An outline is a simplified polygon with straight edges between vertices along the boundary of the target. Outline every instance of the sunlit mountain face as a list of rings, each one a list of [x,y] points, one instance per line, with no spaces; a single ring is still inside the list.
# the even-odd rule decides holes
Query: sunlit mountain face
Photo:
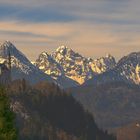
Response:
[[[110,55],[108,55],[105,57],[93,60],[94,59],[84,57],[78,53],[73,51],[73,50],[65,46],[62,46],[57,49],[56,50],[56,51],[49,55],[47,52],[44,52],[40,54],[38,59],[36,60],[35,65],[40,69],[46,73],[51,75],[55,78],[59,77],[60,75],[64,75],[69,78],[74,80],[80,84],[82,84],[86,81],[90,79],[96,75],[100,74],[111,69],[115,66],[116,62],[115,63],[115,58]]]
[[[58,47],[52,54],[50,54],[46,51],[42,52],[38,57],[34,63],[32,64],[24,54],[18,50],[17,49],[10,41],[6,41],[2,43],[1,44],[0,49],[1,59],[0,59],[2,64],[7,59],[9,51],[11,55],[12,76],[13,80],[17,79],[21,79],[24,78],[33,84],[38,82],[41,81],[47,80],[51,82],[55,82],[63,88],[76,87],[74,86],[83,85],[88,85],[95,84],[95,85],[107,83],[112,82],[121,82],[123,81],[127,83],[130,83],[138,85],[140,84],[140,69],[139,71],[140,62],[139,58],[140,58],[139,52],[135,53],[132,53],[122,58],[117,62],[116,62],[114,57],[109,54],[104,57],[101,57],[97,59],[87,58],[83,56],[69,48],[65,46]]]

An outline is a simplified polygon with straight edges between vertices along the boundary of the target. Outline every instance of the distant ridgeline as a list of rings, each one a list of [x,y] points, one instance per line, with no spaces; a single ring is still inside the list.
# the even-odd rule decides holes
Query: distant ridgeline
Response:
[[[8,85],[11,81],[11,56],[9,51],[7,58],[6,57],[4,61],[0,63],[0,85]]]
[[[5,83],[5,74],[8,75],[3,65],[4,64],[11,72],[12,81],[19,79],[24,79],[33,85],[38,83],[42,81],[47,81],[51,83],[57,83],[61,87],[65,89],[68,88],[80,86],[81,84],[85,85],[100,85],[112,82],[127,82],[125,83],[140,85],[140,52],[135,52],[123,57],[117,62],[116,62],[114,57],[110,55],[103,57],[97,59],[87,58],[74,51],[66,46],[62,46],[57,49],[52,54],[48,54],[46,51],[41,53],[34,63],[31,63],[29,59],[21,52],[9,41],[4,41],[6,42],[0,43],[0,62],[2,62],[2,71],[4,71],[4,81],[1,75],[2,83]],[[8,82],[10,79],[8,77]],[[2,61],[6,61],[5,63]],[[12,65],[12,71],[11,67]],[[11,53],[11,58],[10,56]]]

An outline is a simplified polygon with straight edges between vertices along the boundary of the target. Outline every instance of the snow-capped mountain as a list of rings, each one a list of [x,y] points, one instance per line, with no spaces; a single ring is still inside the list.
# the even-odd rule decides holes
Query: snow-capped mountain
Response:
[[[136,52],[129,54],[129,55],[122,58],[118,63],[116,69],[117,72],[120,73],[120,74],[124,79],[129,81],[130,82],[137,84],[140,84],[140,52]]]
[[[19,79],[24,78],[33,84],[38,82],[41,81],[47,80],[51,82],[57,81],[58,84],[65,88],[68,87],[73,87],[83,83],[88,85],[89,84],[100,84],[108,82],[117,81],[125,81],[131,83],[138,84],[139,86],[140,82],[140,52],[136,53],[132,53],[127,56],[123,57],[118,63],[115,62],[115,58],[113,56],[109,55],[96,59],[88,58],[84,57],[78,53],[75,52],[71,49],[65,46],[63,46],[59,47],[56,51],[51,54],[49,54],[46,52],[41,53],[36,61],[32,63],[28,60],[24,54],[23,54],[18,50],[16,48],[11,42],[7,41],[3,42],[5,43],[0,44],[0,63],[2,63],[6,61],[10,52],[11,56],[12,74],[12,79]]]
[[[104,57],[102,57],[98,59],[94,60],[91,62],[90,63],[91,68],[94,73],[100,74],[110,70],[111,69],[113,69],[115,67],[116,63],[115,58],[109,54]]]
[[[81,84],[95,76],[95,75],[100,74],[113,68],[116,64],[114,57],[110,56],[112,55],[106,55],[108,56],[104,57],[94,60],[90,58],[86,58],[81,55],[80,54],[75,52],[71,49],[65,46],[61,46],[54,52],[51,54],[46,53],[48,52],[44,52],[40,54],[38,59],[36,60],[35,65],[44,72],[50,75],[55,79],[56,79],[61,76],[64,77],[64,76],[69,78]]]
[[[50,55],[46,52],[44,52],[40,54],[38,58],[34,64],[45,73],[52,76],[54,79],[58,79],[56,78],[64,74],[63,71],[62,67],[53,59],[51,55]]]
[[[31,63],[26,57],[24,54],[23,54],[18,50],[16,48],[11,42],[7,41],[4,41],[6,42],[0,44],[0,62],[2,63],[7,60],[9,54],[10,52],[11,58],[11,65],[12,69],[11,70],[11,74],[12,80],[18,79],[22,79],[23,78],[27,80],[31,83],[34,84],[40,81],[46,80],[50,82],[53,82],[53,79],[49,76],[48,75],[43,73],[42,71],[32,64]]]
[[[60,64],[56,62],[51,55],[50,55],[46,52],[44,52],[40,54],[38,58],[34,64],[36,66],[45,73],[49,75],[59,83],[59,85],[60,85],[64,88],[77,86],[78,84],[77,82],[65,76],[63,69]]]
[[[52,55],[52,56],[57,63],[59,63],[63,69],[64,72],[66,76],[76,81],[80,84],[84,83],[84,82],[92,77],[93,73],[89,65],[89,60],[86,58],[75,52],[71,49],[65,46],[62,46],[58,48]]]
[[[74,52],[73,50],[68,48],[64,46],[61,46],[53,53],[49,55],[47,52],[44,52],[39,55],[39,57],[36,61],[35,65],[39,67],[42,71],[50,75],[55,79],[56,79],[61,76],[62,77],[66,77],[75,81],[79,83],[79,84],[84,83],[84,82],[92,77],[93,73],[90,67],[89,68],[89,63],[88,59],[87,59],[83,57],[79,54]]]
[[[140,85],[140,52],[134,53],[132,53],[126,56],[119,60],[119,61],[114,68],[108,71],[103,73],[103,74],[98,75],[86,82],[85,85],[93,84],[97,83],[95,84],[101,84],[109,82],[115,82],[126,81],[124,82]]]

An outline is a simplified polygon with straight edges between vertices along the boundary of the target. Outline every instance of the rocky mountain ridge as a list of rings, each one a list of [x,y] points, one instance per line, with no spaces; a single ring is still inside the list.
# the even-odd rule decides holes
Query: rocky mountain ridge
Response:
[[[85,83],[85,85],[103,84],[105,83],[116,82],[127,82],[125,83],[140,85],[140,52],[135,52],[133,53],[132,53],[120,59],[114,68],[108,71],[96,76]]]
[[[45,81],[54,82],[61,86],[62,88],[66,88],[73,87],[83,84],[84,85],[89,85],[102,84],[112,82],[119,82],[125,81],[125,82],[139,85],[140,83],[140,52],[138,52],[132,53],[122,58],[116,63],[115,59],[113,56],[109,55],[97,59],[87,58],[83,56],[69,48],[65,46],[62,46],[57,49],[51,54],[49,54],[45,51],[40,54],[38,58],[35,62],[31,63],[23,53],[16,49],[16,47],[9,41],[5,41],[4,43],[0,44],[0,61],[1,63],[5,62],[8,57],[8,53],[10,52],[11,56],[11,61],[12,69],[11,71],[13,80],[17,79],[21,79],[23,78],[30,82],[32,84],[34,84],[41,81]]]
[[[81,55],[80,54],[75,52],[71,49],[65,46],[60,46],[56,51],[51,54],[49,54],[46,52],[41,53],[35,63],[36,66],[44,72],[50,75],[54,78],[57,79],[58,76],[63,75],[79,83],[80,84],[82,84],[96,75],[100,74],[113,68],[116,64],[114,56],[108,55],[105,57],[104,57],[94,60],[90,58],[86,58]]]

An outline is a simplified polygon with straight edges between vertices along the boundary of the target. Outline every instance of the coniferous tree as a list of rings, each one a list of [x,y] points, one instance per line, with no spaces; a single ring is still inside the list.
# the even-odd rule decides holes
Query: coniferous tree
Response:
[[[14,123],[15,116],[13,112],[11,112],[10,107],[9,101],[4,89],[5,88],[0,87],[0,140],[16,140],[17,138],[17,131],[14,125],[15,121]]]

